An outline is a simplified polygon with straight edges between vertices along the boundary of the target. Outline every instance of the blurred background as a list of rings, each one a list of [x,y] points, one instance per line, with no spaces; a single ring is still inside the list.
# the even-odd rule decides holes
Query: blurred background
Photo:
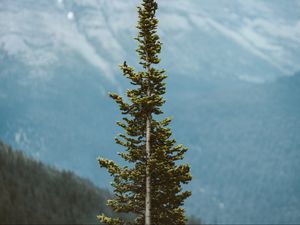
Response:
[[[159,33],[163,44],[161,68],[167,69],[167,102],[164,107],[165,116],[173,116],[172,128],[174,137],[189,148],[184,161],[191,164],[193,181],[185,187],[194,193],[185,205],[188,215],[196,215],[206,223],[281,224],[300,224],[300,45],[300,0],[158,0]],[[104,169],[100,169],[96,160],[97,156],[106,157],[123,163],[116,154],[122,149],[114,143],[114,137],[120,131],[114,122],[122,118],[117,106],[108,96],[107,92],[117,92],[121,94],[130,86],[117,67],[126,60],[128,64],[139,69],[135,43],[137,16],[136,8],[140,0],[0,0],[0,139],[31,157],[55,168],[69,170],[92,181],[96,186],[112,190],[109,183],[111,179]]]

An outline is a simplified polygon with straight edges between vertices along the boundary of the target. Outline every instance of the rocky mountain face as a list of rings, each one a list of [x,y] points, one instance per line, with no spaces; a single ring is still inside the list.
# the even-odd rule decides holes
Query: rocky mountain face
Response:
[[[191,164],[194,178],[188,188],[193,190],[193,196],[186,205],[189,214],[198,214],[206,223],[296,223],[300,221],[299,167],[300,125],[299,61],[300,57],[300,6],[299,1],[272,1],[238,0],[234,1],[188,0],[161,0],[159,13],[161,38],[163,43],[162,66],[168,70],[168,84],[167,103],[165,107],[166,114],[175,117],[172,126],[175,138],[190,148],[185,160]],[[125,60],[138,68],[134,38],[137,13],[135,7],[139,1],[99,0],[52,0],[44,1],[22,0],[1,0],[0,5],[0,138],[38,159],[63,169],[71,169],[101,185],[106,183],[109,188],[109,178],[105,171],[98,168],[96,157],[101,156],[118,160],[116,152],[122,150],[114,144],[113,138],[119,131],[114,122],[122,118],[117,108],[107,95],[108,91],[124,92],[128,85],[116,66]]]

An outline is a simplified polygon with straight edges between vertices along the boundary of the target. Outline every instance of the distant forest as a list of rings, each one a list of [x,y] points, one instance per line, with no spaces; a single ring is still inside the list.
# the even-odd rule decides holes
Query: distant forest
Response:
[[[23,151],[15,151],[9,146],[0,141],[0,224],[99,224],[96,215],[103,213],[112,216],[116,216],[111,209],[106,206],[106,200],[111,198],[111,194],[108,190],[100,189],[88,180],[84,179],[69,171],[61,171],[34,160],[24,155]],[[192,216],[188,224],[200,224],[200,220]],[[122,217],[125,215],[118,215]]]
[[[98,188],[88,180],[79,177],[71,172],[58,170],[43,164],[27,157],[20,151],[13,151],[11,147],[0,141],[0,224],[87,224],[98,223],[96,215],[103,212],[113,215],[112,211],[106,206],[106,201],[111,194],[106,190]]]

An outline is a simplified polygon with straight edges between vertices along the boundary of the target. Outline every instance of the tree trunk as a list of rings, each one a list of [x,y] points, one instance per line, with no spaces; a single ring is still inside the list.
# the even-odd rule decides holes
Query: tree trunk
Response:
[[[151,225],[151,179],[150,170],[148,162],[150,158],[151,151],[150,146],[150,140],[151,122],[151,114],[150,112],[147,116],[146,127],[146,187],[145,206],[145,225]],[[150,96],[150,90],[148,89],[147,95]]]

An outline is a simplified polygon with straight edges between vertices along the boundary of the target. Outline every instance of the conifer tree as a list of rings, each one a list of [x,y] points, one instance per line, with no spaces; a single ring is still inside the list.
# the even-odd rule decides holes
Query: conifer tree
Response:
[[[162,112],[161,108],[165,101],[163,97],[166,91],[164,80],[166,79],[165,70],[158,69],[154,66],[160,63],[159,54],[162,46],[157,33],[158,20],[156,17],[156,13],[158,6],[155,0],[142,0],[142,4],[138,9],[139,19],[137,27],[139,31],[138,36],[135,38],[139,44],[137,50],[140,59],[139,63],[142,67],[142,72],[137,72],[125,62],[120,67],[123,73],[130,81],[135,88],[127,90],[126,94],[129,100],[127,101],[117,94],[113,93],[109,95],[115,100],[124,116],[122,121],[116,123],[125,130],[124,134],[119,134],[115,140],[117,144],[125,147],[125,151],[118,154],[127,162],[129,166],[120,166],[110,160],[98,158],[101,167],[105,167],[114,178],[112,185],[114,189],[115,198],[108,201],[108,205],[116,212],[121,213],[131,213],[137,216],[133,224],[140,225],[144,224],[147,225],[178,225],[187,223],[183,207],[184,200],[191,195],[191,191],[183,191],[181,185],[187,183],[191,180],[190,167],[186,164],[180,164],[176,161],[182,160],[187,149],[181,145],[176,145],[176,140],[171,137],[172,133],[168,126],[172,120],[169,117],[161,120],[156,119]],[[130,223],[117,218],[111,218],[102,214],[97,217],[101,222],[110,225],[125,224]]]

